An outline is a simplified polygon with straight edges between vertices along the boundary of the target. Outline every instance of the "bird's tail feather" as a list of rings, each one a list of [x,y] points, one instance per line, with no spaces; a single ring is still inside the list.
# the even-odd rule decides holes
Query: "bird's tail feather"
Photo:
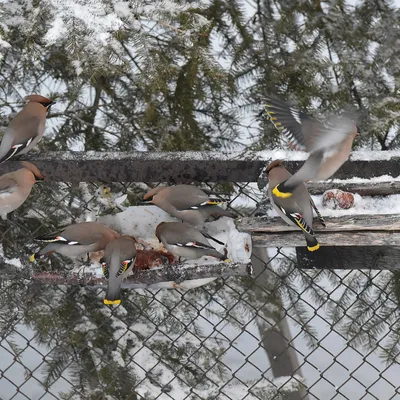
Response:
[[[312,252],[317,250],[321,247],[320,246],[316,237],[308,234],[305,234],[307,245],[308,250]]]
[[[109,281],[108,284],[106,295],[104,300],[104,304],[109,305],[117,305],[121,303],[120,294],[120,284],[119,282],[115,282]]]

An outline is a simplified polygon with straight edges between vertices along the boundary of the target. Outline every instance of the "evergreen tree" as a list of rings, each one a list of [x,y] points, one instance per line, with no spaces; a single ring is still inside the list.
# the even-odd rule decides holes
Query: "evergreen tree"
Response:
[[[40,1],[17,0],[0,4],[0,123],[4,127],[21,107],[24,95],[34,92],[56,98],[57,104],[50,113],[46,135],[39,145],[42,151],[75,149],[104,151],[265,149],[283,145],[281,137],[264,116],[262,102],[264,93],[275,93],[313,115],[322,118],[328,113],[352,105],[360,111],[362,138],[355,146],[386,150],[399,148],[398,57],[399,9],[389,1],[362,0],[358,2],[309,0],[298,2],[282,0],[256,0],[251,6],[244,0],[179,1],[175,0],[149,2],[98,0],[93,2],[44,0]],[[49,387],[67,369],[75,372],[75,384],[87,398],[136,398],[145,373],[135,361],[136,352],[142,347],[154,366],[145,378],[151,383],[145,398],[152,398],[151,390],[163,390],[172,395],[181,389],[195,398],[192,387],[210,398],[219,390],[216,385],[230,381],[229,375],[220,359],[227,345],[224,341],[203,335],[193,321],[207,304],[222,304],[226,310],[215,316],[242,328],[258,309],[265,319],[279,319],[283,308],[306,328],[308,316],[298,300],[298,293],[307,290],[318,305],[326,304],[326,292],[316,284],[324,277],[339,285],[342,277],[326,271],[308,274],[294,270],[291,263],[280,263],[276,268],[276,277],[262,294],[252,291],[249,281],[230,279],[224,287],[215,282],[209,288],[186,293],[124,293],[130,300],[114,314],[101,304],[101,295],[85,289],[47,286],[27,288],[23,283],[4,282],[1,331],[9,335],[15,318],[20,318],[37,333],[37,340],[52,349],[46,363],[44,383]],[[391,333],[382,346],[388,362],[398,355],[398,324],[394,317],[398,301],[398,277],[387,272],[372,277],[355,271],[345,280],[348,287],[338,303],[328,301],[331,319],[353,342],[374,348],[378,339],[371,340],[371,331],[377,337],[384,329],[384,321],[391,321]],[[1,221],[3,254],[6,259],[21,258],[23,265],[33,246],[31,235],[38,235],[65,224],[81,221],[100,206],[96,201],[97,185],[45,184],[7,221]],[[72,267],[70,259],[54,256],[46,266],[50,270]],[[131,190],[137,200],[143,192],[143,186],[124,184],[115,190]],[[265,398],[278,398],[276,390],[263,381]],[[311,346],[316,344],[315,333],[310,326],[306,333]],[[79,393],[64,393],[65,398],[79,398]],[[344,311],[349,319],[340,322],[339,317]],[[223,187],[233,194],[233,184]],[[267,301],[277,309],[265,307]]]

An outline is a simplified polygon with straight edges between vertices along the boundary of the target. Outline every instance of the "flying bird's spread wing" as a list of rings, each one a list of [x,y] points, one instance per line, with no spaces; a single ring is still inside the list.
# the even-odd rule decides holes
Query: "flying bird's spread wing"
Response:
[[[288,140],[290,145],[294,147],[298,150],[304,150],[308,152],[313,152],[335,146],[345,139],[347,135],[352,132],[352,128],[351,121],[343,118],[333,119],[329,126],[322,123],[308,116],[308,115],[272,96],[267,96],[265,107],[270,120],[273,124],[284,136]]]

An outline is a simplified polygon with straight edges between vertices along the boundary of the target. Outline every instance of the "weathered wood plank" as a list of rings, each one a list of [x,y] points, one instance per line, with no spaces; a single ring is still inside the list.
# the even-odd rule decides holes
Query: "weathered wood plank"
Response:
[[[210,264],[198,265],[188,263],[167,265],[161,268],[155,268],[144,270],[134,270],[127,278],[122,286],[125,288],[134,288],[138,285],[150,285],[165,282],[174,282],[179,283],[186,280],[234,276],[248,276],[252,270],[251,262],[245,264],[237,263],[218,262]],[[93,272],[93,269],[83,266],[77,271],[56,271],[48,272],[40,268],[40,265],[33,268],[27,268],[21,269],[5,264],[0,264],[0,277],[4,279],[28,279],[43,284],[68,285],[76,285],[93,286],[97,287],[107,285],[107,280],[103,277],[99,277],[98,271]]]
[[[400,215],[396,214],[385,214],[365,215],[349,215],[338,217],[328,217],[324,218],[326,223],[326,228],[319,224],[315,218],[313,228],[315,232],[325,234],[331,232],[342,232],[379,231],[400,232]],[[274,233],[298,231],[300,229],[288,225],[280,217],[270,218],[261,217],[253,218],[240,218],[236,220],[237,230],[250,233],[255,232],[267,232]]]
[[[393,181],[391,182],[380,182],[350,183],[326,182],[311,182],[307,183],[308,190],[311,194],[316,195],[321,194],[330,189],[339,189],[347,192],[356,193],[362,196],[383,196],[395,194],[400,194],[400,181]]]
[[[400,246],[400,215],[351,215],[335,218],[329,217],[325,219],[327,227],[324,227],[315,221],[313,227],[321,246],[351,246],[355,245],[374,246]],[[299,229],[288,225],[281,218],[241,218],[236,221],[237,230],[245,232],[252,233],[253,246],[258,247],[290,247],[305,246],[305,241],[304,236]]]
[[[30,161],[36,165],[45,177],[45,181],[73,182],[165,182],[174,183],[197,182],[239,182],[256,181],[261,171],[265,167],[266,161],[261,159],[255,159],[251,156],[245,157],[239,157],[236,153],[228,156],[224,156],[216,152],[97,152],[46,152],[48,153],[34,154],[19,158]],[[0,165],[0,174],[19,168],[19,163],[13,159]]]
[[[370,246],[400,246],[400,232],[376,231],[361,231],[359,232],[351,231],[341,233],[339,232],[327,232],[329,233],[319,232],[316,235],[321,246],[353,246],[357,245]],[[304,235],[300,232],[288,232],[270,233],[266,232],[262,233],[252,233],[252,243],[253,247],[302,247],[306,245]]]
[[[36,164],[48,181],[84,182],[169,182],[173,183],[196,182],[257,182],[262,169],[273,159],[278,157],[283,159],[290,158],[287,164],[288,170],[295,171],[299,169],[308,155],[300,152],[281,152],[265,151],[241,153],[236,152],[223,155],[219,152],[60,152],[30,153],[18,160],[28,160]],[[376,152],[376,156],[369,154],[367,159],[363,159],[363,153],[356,152],[352,155],[353,161],[347,161],[333,177],[341,179],[355,176],[365,178],[384,175],[399,176],[400,172],[399,154],[395,152]],[[19,162],[13,159],[0,165],[0,174],[19,168]]]
[[[304,248],[296,248],[297,264],[299,268],[310,269],[344,269],[357,270],[362,269],[385,270],[400,270],[400,247],[374,246],[354,246],[350,247],[323,247],[319,250],[311,253]]]

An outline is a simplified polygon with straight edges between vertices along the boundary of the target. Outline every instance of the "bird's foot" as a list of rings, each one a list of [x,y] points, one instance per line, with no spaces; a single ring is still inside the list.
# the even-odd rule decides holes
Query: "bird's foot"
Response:
[[[86,266],[90,266],[91,264],[90,256],[88,252],[87,255],[87,257],[85,262],[84,265]]]

